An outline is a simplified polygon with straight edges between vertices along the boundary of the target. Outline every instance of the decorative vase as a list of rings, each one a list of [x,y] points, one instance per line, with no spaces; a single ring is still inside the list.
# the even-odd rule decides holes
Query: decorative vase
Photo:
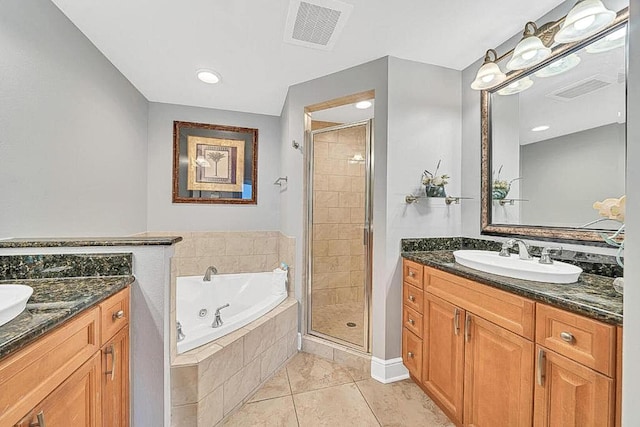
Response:
[[[427,184],[425,187],[426,195],[427,197],[431,197],[446,198],[446,194],[444,185],[439,185]]]
[[[510,189],[511,188],[499,188],[493,187],[492,192],[492,196],[494,200],[501,200],[505,199]]]

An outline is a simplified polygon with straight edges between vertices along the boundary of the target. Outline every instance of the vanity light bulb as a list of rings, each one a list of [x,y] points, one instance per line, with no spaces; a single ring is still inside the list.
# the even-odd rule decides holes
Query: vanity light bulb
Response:
[[[531,59],[536,55],[537,51],[527,51],[529,52],[525,52],[521,55],[522,59],[526,60],[530,60]]]
[[[495,77],[495,75],[491,74],[492,75],[487,75],[482,77],[481,79],[484,83],[488,83],[492,81]]]
[[[583,30],[587,28],[593,24],[595,20],[595,16],[594,15],[590,15],[577,21],[573,24],[576,30]]]
[[[605,40],[612,41],[618,40],[626,36],[626,27],[624,27],[610,34],[605,37]]]

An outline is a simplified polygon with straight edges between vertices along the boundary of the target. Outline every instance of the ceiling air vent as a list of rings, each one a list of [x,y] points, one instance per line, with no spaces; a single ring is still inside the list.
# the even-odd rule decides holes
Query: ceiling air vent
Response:
[[[337,0],[313,0],[307,1],[291,0],[285,30],[284,41],[293,44],[323,50],[331,50],[335,44],[338,37],[344,27],[353,7],[352,5]]]
[[[595,91],[612,84],[611,79],[601,75],[596,75],[557,90],[547,95],[548,97],[562,101],[570,101],[576,98]]]

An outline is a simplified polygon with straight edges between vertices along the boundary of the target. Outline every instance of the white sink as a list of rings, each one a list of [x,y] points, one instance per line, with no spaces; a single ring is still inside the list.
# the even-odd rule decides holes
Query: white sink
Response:
[[[10,321],[24,311],[28,300],[33,293],[33,289],[29,286],[8,284],[9,285],[0,285],[0,326]]]
[[[581,268],[574,265],[556,261],[551,264],[540,264],[538,258],[527,260],[521,260],[518,255],[512,254],[508,257],[499,256],[499,252],[476,250],[459,250],[453,252],[456,262],[464,266],[489,273],[519,279],[562,284],[573,283],[577,281],[579,276],[582,272]]]

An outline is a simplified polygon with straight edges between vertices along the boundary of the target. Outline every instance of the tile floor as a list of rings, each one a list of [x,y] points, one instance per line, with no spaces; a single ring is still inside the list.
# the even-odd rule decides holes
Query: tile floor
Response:
[[[335,337],[360,346],[364,346],[364,332],[363,328],[364,320],[364,302],[335,304],[323,306],[313,307],[312,314],[312,326],[314,330],[330,336]],[[348,322],[356,323],[355,327],[346,326]]]
[[[390,384],[382,384],[351,368],[347,368],[334,362],[306,353],[298,353],[287,365],[282,368],[246,403],[231,416],[223,425],[228,426],[280,426],[305,427],[326,426],[337,427],[394,426],[455,427],[436,405],[410,379]]]

